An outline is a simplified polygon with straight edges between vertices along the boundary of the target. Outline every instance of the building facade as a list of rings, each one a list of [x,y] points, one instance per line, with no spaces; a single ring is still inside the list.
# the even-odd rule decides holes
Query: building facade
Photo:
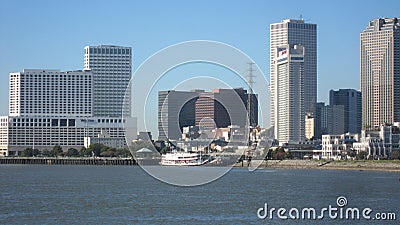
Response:
[[[331,90],[329,95],[330,99],[330,106],[337,105],[342,105],[344,108],[344,133],[361,133],[362,123],[361,96],[361,92],[353,89],[340,89],[337,91]]]
[[[322,135],[322,159],[329,159],[338,160],[345,159],[346,153],[349,150],[353,147],[353,143],[358,142],[359,140],[359,134],[355,134],[347,133],[346,134],[336,135]]]
[[[317,25],[315,24],[305,23],[304,20],[299,20],[287,19],[278,23],[270,24],[270,87],[271,96],[270,105],[271,124],[275,124],[275,116],[276,114],[275,109],[276,99],[275,94],[278,87],[276,73],[278,72],[274,63],[278,53],[275,49],[287,45],[301,45],[305,48],[304,63],[304,109],[306,113],[315,113],[315,105],[317,98]]]
[[[112,117],[131,116],[131,92],[129,84],[132,74],[132,47],[127,47],[108,45],[101,45],[99,46],[86,46],[84,49],[84,69],[92,70],[93,76],[93,116],[108,117]]]
[[[399,150],[400,144],[400,132],[399,123],[395,122],[397,123],[391,124],[381,124],[378,130],[362,130],[361,135],[360,141],[358,143],[354,143],[353,147],[358,153],[362,151],[367,152],[367,159],[386,159],[391,158],[392,150]]]
[[[182,138],[182,131],[184,127],[198,126],[202,129],[209,129],[225,127],[233,125],[241,127],[252,126],[257,126],[258,122],[258,103],[256,94],[250,94],[245,90],[241,88],[235,89],[216,89],[210,92],[205,92],[204,90],[182,91],[168,90],[170,91],[159,91],[158,100],[158,120],[159,140],[163,140],[167,139],[177,140]],[[247,109],[250,105],[251,110],[249,113]],[[248,99],[251,99],[251,104],[248,104]],[[252,115],[250,120],[246,119]]]
[[[191,126],[195,126],[195,105],[199,95],[199,91],[180,91],[170,90],[168,91],[159,91],[158,96],[158,129],[159,133],[158,138],[160,140],[171,139],[176,140],[180,139],[182,135],[182,131],[183,127]]]
[[[400,121],[400,29],[399,18],[378,18],[370,21],[369,25],[360,33],[360,71],[362,99],[362,123],[363,129],[377,128],[384,123],[392,123],[396,121]]]
[[[136,122],[135,118],[129,117],[124,118],[120,117],[93,117],[93,75],[90,70],[61,72],[57,70],[38,69],[34,70],[25,68],[22,72],[10,73],[9,86],[9,116],[0,117],[0,155],[20,155],[27,148],[32,148],[42,150],[49,150],[55,145],[59,145],[66,150],[69,148],[79,148],[84,147],[84,139],[89,137],[96,138],[102,132],[106,132],[110,135],[109,139],[119,140],[117,148],[122,148],[127,146],[125,141],[126,137],[136,137]]]
[[[305,141],[305,100],[305,72],[304,67],[305,48],[300,45],[285,45],[275,49],[275,59],[273,63],[274,67],[274,86],[274,114],[275,122],[274,120],[275,137],[281,144],[286,143],[297,143]]]
[[[211,129],[215,128],[223,128],[234,125],[244,128],[245,127],[250,126],[254,127],[258,125],[258,103],[256,94],[250,94],[242,88],[238,88],[234,89],[215,89],[210,92],[204,92],[200,93],[195,105],[195,118],[196,126],[200,126]],[[246,109],[250,106],[250,110]],[[248,101],[251,101],[250,105]]]
[[[314,131],[315,123],[315,118],[309,112],[305,117],[305,136],[306,140],[310,140],[314,138],[315,135]]]
[[[56,145],[60,145],[65,152],[69,148],[74,148],[79,149],[85,146],[85,138],[98,138],[103,131],[109,134],[109,140],[113,139],[118,141],[119,146],[108,146],[111,147],[120,148],[127,147],[126,137],[134,137],[137,131],[135,118],[111,118],[89,117],[90,118],[77,117],[18,117],[4,116],[0,118],[1,122],[0,127],[0,154],[6,155],[20,155],[28,147],[41,150],[49,150]]]
[[[45,117],[58,117],[62,116],[75,117],[87,117],[92,116],[92,99],[93,85],[92,74],[90,70],[84,71],[73,71],[61,72],[58,70],[42,70],[24,69],[23,72],[10,73],[9,80],[9,115],[17,117],[21,116],[26,117],[44,116]]]

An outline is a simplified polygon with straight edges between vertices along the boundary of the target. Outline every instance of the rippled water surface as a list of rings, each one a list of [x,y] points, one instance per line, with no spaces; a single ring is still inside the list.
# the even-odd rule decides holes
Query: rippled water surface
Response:
[[[251,173],[244,169],[234,169],[221,178],[208,184],[194,187],[179,187],[163,183],[146,174],[140,167],[130,166],[73,166],[41,165],[0,165],[0,224],[287,224],[291,223],[310,224],[365,224],[369,222],[377,225],[377,221],[332,220],[327,218],[322,221],[304,220],[281,220],[277,218],[260,220],[257,216],[257,210],[267,202],[269,207],[302,208],[307,207],[322,208],[331,205],[336,206],[337,197],[346,196],[348,207],[371,208],[375,211],[394,212],[400,217],[400,173],[383,172],[311,170],[261,170]],[[396,221],[378,221],[383,224],[396,224],[400,219]]]

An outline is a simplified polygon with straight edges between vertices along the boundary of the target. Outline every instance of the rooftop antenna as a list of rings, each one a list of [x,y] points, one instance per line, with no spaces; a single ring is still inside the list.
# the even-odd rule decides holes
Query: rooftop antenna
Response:
[[[300,20],[304,21],[302,14],[300,14],[299,19]]]

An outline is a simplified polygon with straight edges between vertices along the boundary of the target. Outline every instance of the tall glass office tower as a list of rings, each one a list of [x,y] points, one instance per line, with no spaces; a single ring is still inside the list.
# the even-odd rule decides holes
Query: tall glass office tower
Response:
[[[364,31],[360,33],[360,71],[362,99],[362,125],[363,129],[377,128],[383,123],[391,123],[400,121],[400,26],[399,22],[400,18],[378,18],[371,21]]]

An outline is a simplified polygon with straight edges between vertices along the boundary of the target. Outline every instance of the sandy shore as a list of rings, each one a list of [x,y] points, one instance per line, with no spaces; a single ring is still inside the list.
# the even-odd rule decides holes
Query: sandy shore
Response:
[[[360,161],[356,160],[352,161],[336,161],[328,162],[312,160],[270,160],[266,161],[258,160],[254,160],[251,162],[251,166],[258,167],[258,169],[268,168],[299,169],[315,169],[338,170],[362,170],[379,171],[396,172],[400,172],[400,160],[392,161],[382,161],[384,160],[376,161]],[[243,167],[247,167],[247,161],[244,160]],[[238,167],[242,167],[242,163],[239,163],[234,166]]]

